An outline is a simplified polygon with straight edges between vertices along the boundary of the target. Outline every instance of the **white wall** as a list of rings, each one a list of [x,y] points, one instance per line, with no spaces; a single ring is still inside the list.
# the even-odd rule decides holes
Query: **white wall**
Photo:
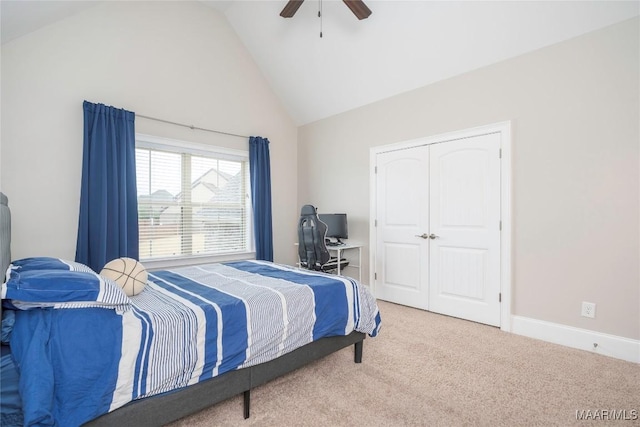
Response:
[[[322,211],[348,212],[351,240],[368,242],[369,212],[369,152],[372,147],[505,121],[512,121],[513,155],[513,314],[634,339],[640,338],[640,233],[639,22],[636,18],[599,31],[301,127],[299,131],[298,171],[300,176],[298,204],[313,203]],[[597,303],[596,319],[580,317],[581,301]],[[368,284],[368,249],[365,257],[364,282]]]
[[[195,2],[107,2],[10,42],[2,46],[1,103],[1,190],[8,195],[13,212],[13,258],[40,255],[74,258],[77,229],[82,155],[83,121],[82,100],[124,108],[140,114],[232,133],[268,137],[271,143],[273,209],[276,261],[290,263],[295,261],[294,241],[297,218],[296,128],[232,29],[220,13]],[[137,118],[136,132],[233,148],[248,149],[248,140],[190,130]]]

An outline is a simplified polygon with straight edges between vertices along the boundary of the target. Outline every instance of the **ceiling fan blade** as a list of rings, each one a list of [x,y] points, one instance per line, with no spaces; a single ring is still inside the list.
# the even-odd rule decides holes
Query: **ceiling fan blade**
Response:
[[[305,0],[289,0],[285,7],[283,9],[280,14],[280,16],[285,18],[289,18],[293,17],[303,2]]]
[[[369,17],[372,13],[370,9],[366,6],[362,0],[343,0],[344,2],[355,15],[359,20],[365,19]]]

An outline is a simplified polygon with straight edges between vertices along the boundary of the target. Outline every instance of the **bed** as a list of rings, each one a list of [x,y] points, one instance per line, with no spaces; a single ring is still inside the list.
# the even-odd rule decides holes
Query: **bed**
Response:
[[[7,268],[7,279],[3,285],[3,341],[11,344],[10,354],[3,344],[2,373],[2,425],[12,425],[22,415],[25,425],[121,425],[156,426],[171,422],[239,394],[244,394],[244,418],[250,417],[250,389],[340,349],[354,345],[354,361],[360,363],[365,335],[376,336],[380,327],[380,316],[375,300],[364,286],[350,278],[307,271],[288,266],[260,261],[242,261],[149,272],[149,279],[143,293],[123,299],[116,284],[92,272],[86,266],[57,258],[40,257],[15,260]],[[0,206],[0,223],[8,218],[8,206]],[[9,242],[9,235],[0,231],[2,243]]]

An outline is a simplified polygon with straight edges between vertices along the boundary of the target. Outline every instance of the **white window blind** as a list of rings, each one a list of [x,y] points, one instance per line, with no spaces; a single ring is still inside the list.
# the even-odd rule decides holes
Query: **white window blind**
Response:
[[[218,255],[251,251],[251,237],[252,233],[251,208],[249,195],[248,160],[246,155],[229,154],[229,150],[190,145],[182,143],[153,143],[138,136],[136,143],[136,155],[140,256],[142,260],[181,258],[209,255]]]

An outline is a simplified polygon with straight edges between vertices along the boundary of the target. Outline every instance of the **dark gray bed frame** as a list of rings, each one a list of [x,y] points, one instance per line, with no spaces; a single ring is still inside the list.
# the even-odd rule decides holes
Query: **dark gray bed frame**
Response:
[[[242,393],[244,397],[244,419],[250,416],[250,393],[251,389],[353,344],[355,348],[354,362],[360,363],[362,359],[363,342],[365,334],[353,331],[350,335],[324,338],[308,344],[278,358],[258,365],[228,372],[219,376],[179,390],[131,402],[115,411],[103,415],[89,422],[85,426],[108,426],[121,425],[144,426],[159,426],[195,413],[222,401]]]
[[[244,397],[244,419],[250,416],[250,391],[254,388],[346,347],[354,345],[354,363],[361,363],[365,333],[353,332],[349,335],[324,338],[306,345],[271,361],[254,366],[231,371],[205,381],[174,391],[130,402],[122,407],[88,422],[85,426],[101,426],[128,425],[140,427],[148,426],[153,427],[169,423],[198,412],[208,407],[242,393]],[[0,271],[4,274],[10,262],[11,218],[7,197],[0,192]],[[2,312],[0,303],[0,317]]]

